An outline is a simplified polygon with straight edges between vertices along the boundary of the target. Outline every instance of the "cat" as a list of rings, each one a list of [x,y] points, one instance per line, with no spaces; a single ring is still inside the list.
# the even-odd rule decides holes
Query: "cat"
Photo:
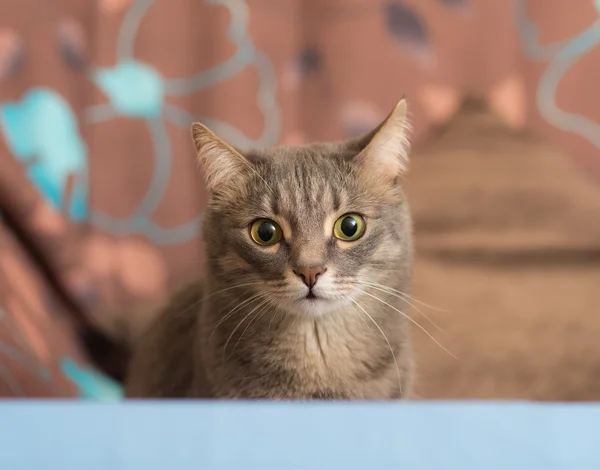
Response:
[[[127,398],[202,398],[306,400],[317,399],[396,399],[409,398],[414,368],[406,310],[412,263],[412,223],[409,208],[400,182],[408,167],[408,136],[407,104],[403,97],[379,126],[365,136],[344,141],[241,151],[223,141],[200,123],[192,124],[192,137],[211,197],[202,223],[205,255],[205,279],[187,287],[173,297],[141,339],[134,353],[126,383]]]

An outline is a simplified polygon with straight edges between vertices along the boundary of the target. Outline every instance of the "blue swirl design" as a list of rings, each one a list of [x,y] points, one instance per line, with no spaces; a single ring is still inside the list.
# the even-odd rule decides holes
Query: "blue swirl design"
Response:
[[[536,104],[542,117],[550,124],[563,131],[576,134],[587,140],[593,145],[600,150],[600,124],[582,115],[568,112],[559,107],[556,100],[557,89],[561,81],[572,67],[587,53],[600,44],[600,19],[574,37],[567,40],[551,44],[540,44],[538,32],[536,26],[527,16],[527,0],[513,0],[513,4],[524,51],[528,58],[536,61],[547,62],[547,66],[540,79],[536,94]],[[593,0],[596,9],[600,14],[600,0]]]
[[[124,117],[145,121],[154,149],[154,172],[145,196],[133,213],[126,218],[121,219],[88,207],[88,150],[80,134],[75,114],[65,99],[52,89],[31,89],[25,95],[20,103],[0,103],[0,128],[4,133],[12,154],[27,167],[28,176],[41,195],[59,210],[64,208],[73,222],[86,222],[115,236],[142,235],[157,245],[171,245],[183,243],[198,236],[200,228],[200,216],[176,227],[163,228],[151,219],[166,192],[171,175],[172,153],[165,121],[187,129],[193,121],[201,121],[222,137],[238,147],[275,145],[281,135],[281,114],[276,97],[277,89],[276,73],[269,57],[255,46],[248,32],[249,10],[245,0],[205,0],[206,4],[225,7],[232,18],[227,34],[236,47],[236,52],[221,64],[188,77],[178,78],[166,78],[150,64],[136,60],[133,53],[138,29],[155,0],[134,0],[127,11],[117,38],[117,64],[107,68],[91,67],[87,74],[89,78],[108,98],[108,103],[85,109],[84,120],[91,124]],[[257,97],[257,104],[264,118],[264,129],[258,139],[252,139],[231,124],[208,116],[195,115],[166,102],[167,97],[186,95],[210,88],[231,79],[248,67],[256,67],[260,81]],[[67,201],[64,192],[70,179],[73,186]]]
[[[19,102],[6,102],[0,105],[0,125],[11,153],[26,167],[28,177],[32,183],[54,208],[60,210],[67,205],[70,218],[78,222],[84,220],[87,214],[87,147],[80,136],[77,119],[72,109],[64,98],[53,90],[45,88],[31,88]],[[65,201],[68,178],[72,178],[73,183],[70,199]]]
[[[120,401],[123,397],[123,390],[121,386],[103,374],[91,368],[78,366],[72,359],[65,357],[60,362],[61,369],[63,373],[78,389],[79,397],[83,399],[107,402],[111,402]]]
[[[131,216],[126,219],[119,219],[98,211],[91,212],[91,224],[115,235],[142,234],[158,245],[169,245],[182,243],[197,236],[200,228],[200,217],[176,227],[164,228],[152,221],[151,217],[163,198],[169,183],[172,158],[169,139],[163,119],[187,129],[193,121],[201,121],[222,137],[240,147],[273,145],[278,141],[281,130],[281,118],[276,96],[276,74],[268,57],[254,46],[248,32],[249,10],[244,0],[205,0],[207,4],[222,6],[228,9],[231,19],[228,35],[236,47],[236,52],[222,64],[185,78],[166,78],[150,65],[139,62],[133,56],[133,46],[138,28],[143,18],[155,0],[135,0],[128,10],[119,35],[117,49],[118,62],[114,68],[92,70],[90,77],[109,99],[109,104],[94,107],[86,111],[88,122],[98,122],[123,116],[145,120],[155,151],[154,174],[145,197]],[[250,66],[256,67],[260,80],[257,103],[265,122],[262,135],[256,140],[251,139],[238,129],[228,123],[207,116],[193,115],[165,101],[169,96],[179,96],[204,90],[230,79]]]

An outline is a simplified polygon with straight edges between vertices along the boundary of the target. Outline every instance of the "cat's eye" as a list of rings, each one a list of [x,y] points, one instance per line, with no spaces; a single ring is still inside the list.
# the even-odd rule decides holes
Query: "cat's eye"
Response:
[[[269,219],[258,219],[251,224],[250,229],[250,235],[253,241],[258,244],[264,246],[270,246],[279,242],[282,238],[282,231],[278,224],[274,221]]]
[[[340,217],[335,223],[333,232],[335,237],[344,241],[353,241],[359,239],[364,234],[366,226],[364,219],[358,214],[352,213],[350,214],[346,214]]]

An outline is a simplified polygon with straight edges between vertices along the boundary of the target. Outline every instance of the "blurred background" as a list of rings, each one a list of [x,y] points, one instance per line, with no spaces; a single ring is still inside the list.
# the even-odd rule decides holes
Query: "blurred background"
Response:
[[[413,313],[418,365],[417,398],[518,398],[542,400],[600,400],[600,20],[599,0],[161,0],[0,0],[0,397],[71,397],[117,399],[130,345],[151,318],[148,310],[183,284],[201,275],[202,245],[198,233],[206,197],[189,134],[190,123],[196,119],[236,146],[265,146],[347,138],[368,131],[380,122],[402,95],[407,95],[414,129],[411,169],[406,184],[414,212],[417,250]]]

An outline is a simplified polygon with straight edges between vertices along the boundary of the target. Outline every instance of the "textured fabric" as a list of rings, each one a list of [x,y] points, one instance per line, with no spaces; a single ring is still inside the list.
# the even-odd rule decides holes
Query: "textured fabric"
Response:
[[[560,0],[516,0],[507,3],[484,0],[108,0],[2,1],[0,7],[0,203],[19,225],[20,233],[38,248],[56,282],[91,320],[116,337],[130,339],[149,321],[138,304],[158,300],[201,271],[202,248],[198,233],[206,195],[194,158],[189,133],[190,121],[199,120],[237,146],[259,146],[348,137],[363,132],[378,123],[404,93],[409,99],[417,145],[454,114],[465,96],[479,96],[510,126],[530,129],[565,151],[591,176],[600,178],[600,107],[595,97],[600,64],[596,44],[600,39],[597,1],[583,1],[575,8]],[[5,306],[6,315],[17,321],[22,314]]]
[[[509,129],[488,111],[466,108],[450,121],[442,134],[413,153],[413,162],[407,185],[415,220],[416,257],[412,293],[414,298],[411,316],[423,329],[414,324],[417,370],[416,393],[423,398],[466,399],[599,400],[600,396],[600,350],[597,339],[600,335],[600,317],[597,313],[600,302],[600,186],[584,180],[562,153],[539,139]]]
[[[118,398],[120,391],[116,385],[91,369],[85,355],[82,351],[64,314],[66,307],[47,284],[26,251],[11,234],[4,224],[0,221],[0,396],[29,397],[95,397],[101,399]]]

